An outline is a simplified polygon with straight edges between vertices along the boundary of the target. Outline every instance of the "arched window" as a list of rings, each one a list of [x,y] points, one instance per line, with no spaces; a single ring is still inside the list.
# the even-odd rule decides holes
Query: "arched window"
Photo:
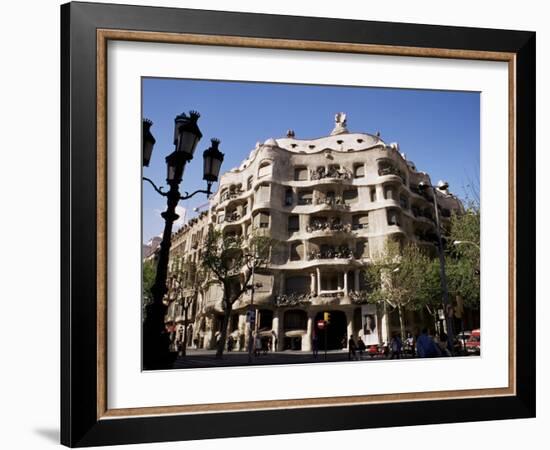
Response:
[[[365,176],[365,165],[363,164],[356,164],[354,167],[354,177],[357,178],[361,178]]]
[[[396,199],[396,194],[395,196],[394,188],[391,186],[386,186],[384,189],[384,195],[386,200]]]

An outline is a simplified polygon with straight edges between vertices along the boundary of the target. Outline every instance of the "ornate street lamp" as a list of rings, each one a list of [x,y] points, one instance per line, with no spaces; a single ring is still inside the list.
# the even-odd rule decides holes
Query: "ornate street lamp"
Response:
[[[207,182],[207,190],[198,190],[190,194],[180,195],[179,186],[182,180],[186,163],[192,160],[197,145],[202,135],[197,123],[200,116],[198,112],[192,111],[187,115],[183,113],[175,117],[174,140],[175,150],[166,157],[167,170],[166,175],[166,181],[169,186],[169,191],[165,192],[146,176],[142,178],[151,184],[157,193],[167,198],[167,209],[160,215],[166,220],[159,252],[155,282],[151,290],[153,300],[147,307],[147,313],[143,328],[143,368],[148,369],[156,369],[165,368],[170,365],[172,357],[169,352],[169,341],[164,330],[164,319],[166,308],[163,299],[168,290],[166,284],[173,223],[179,218],[175,211],[179,201],[188,199],[198,193],[205,193],[208,197],[211,193],[211,184],[217,180],[224,155],[219,151],[218,147],[220,140],[212,139],[213,146],[204,152],[204,166],[206,170],[208,158],[208,170],[204,174],[204,178]]]
[[[431,188],[434,208],[435,211],[436,233],[438,244],[438,253],[440,265],[440,281],[443,294],[442,305],[445,316],[445,320],[447,327],[447,333],[450,351],[452,351],[454,339],[454,330],[453,321],[450,315],[450,306],[447,281],[445,265],[444,250],[441,235],[439,215],[436,190],[434,186],[427,182],[421,181],[418,186],[420,191],[425,191]],[[440,181],[437,186],[437,189],[445,191],[449,186],[447,182]]]
[[[152,153],[154,145],[156,141],[151,132],[150,128],[153,124],[153,122],[147,119],[143,119],[142,124],[142,134],[143,134],[142,138],[143,160],[143,166],[148,167]]]
[[[213,138],[211,141],[211,147],[204,151],[203,156],[204,163],[203,168],[203,179],[207,181],[208,191],[210,191],[211,186],[213,182],[217,181],[221,166],[224,158],[224,154],[220,152],[219,148],[220,140]]]
[[[200,114],[195,111],[190,111],[189,116],[184,113],[180,114],[175,118],[174,135],[174,140],[175,150],[185,155],[189,162],[193,157],[194,153],[198,143],[202,137],[202,134],[197,124]]]

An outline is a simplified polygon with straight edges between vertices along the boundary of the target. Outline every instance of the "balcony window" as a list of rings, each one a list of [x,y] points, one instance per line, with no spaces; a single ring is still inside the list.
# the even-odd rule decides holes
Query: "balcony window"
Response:
[[[269,224],[270,218],[269,214],[263,212],[259,214],[259,227],[262,228],[269,228]]]
[[[340,172],[340,166],[337,164],[333,164],[335,165],[329,165],[328,168],[327,173],[327,177],[332,178],[339,178]]]
[[[308,169],[304,167],[298,167],[300,168],[295,168],[294,173],[294,180],[297,181],[307,181],[308,177]]]
[[[386,200],[392,200],[396,199],[396,196],[393,188],[389,186],[384,188],[384,196]]]
[[[356,243],[355,256],[360,259],[362,258],[366,258],[370,257],[369,246],[368,241],[366,240],[361,240]]]
[[[371,188],[370,193],[370,201],[372,202],[376,202],[376,190],[375,188]]]
[[[299,310],[292,310],[290,311],[286,311],[284,315],[284,330],[306,330],[307,326],[307,315],[305,311]]]
[[[306,191],[300,191],[298,194],[298,204],[301,205],[311,205],[313,202],[313,192],[312,190],[308,190]]]
[[[220,202],[222,202],[228,199],[229,197],[229,190],[226,188],[222,190],[220,194]]]
[[[351,204],[357,202],[358,198],[358,193],[357,189],[352,189],[348,190],[343,191],[343,200],[344,204]]]
[[[363,164],[358,164],[354,166],[354,177],[356,178],[360,178],[365,177],[365,165]]]
[[[394,175],[399,175],[399,171],[398,170],[392,162],[388,161],[381,161],[378,166],[378,172],[379,176]]]
[[[272,165],[270,161],[265,161],[260,164],[258,171],[258,178],[259,178],[272,175]]]
[[[343,274],[336,272],[332,272],[328,273],[321,273],[321,290],[325,290],[332,291],[343,288]]]
[[[253,176],[250,176],[247,180],[247,190],[253,189],[252,188],[253,180]]]
[[[353,230],[363,229],[367,229],[368,227],[369,220],[368,219],[368,214],[363,214],[361,215],[357,215],[352,217],[352,226]]]
[[[308,232],[312,232],[322,230],[328,229],[329,224],[328,223],[327,217],[311,217],[309,223],[308,228]]]
[[[293,215],[288,217],[288,232],[291,233],[299,231],[299,216],[295,215]]]
[[[256,228],[269,228],[270,218],[270,217],[269,213],[264,212],[260,212],[254,216],[254,224]]]
[[[285,190],[284,205],[287,206],[291,206],[293,203],[293,192],[291,188],[289,188]]]
[[[306,276],[290,276],[285,279],[285,294],[291,294],[296,293],[301,294],[310,292],[310,283],[311,283],[309,274]]]
[[[263,184],[258,187],[258,188],[256,192],[256,199],[257,203],[265,202],[269,202],[270,200],[270,186],[267,184]]]
[[[304,244],[300,242],[296,243],[291,244],[290,253],[290,260],[293,261],[298,261],[303,259],[304,255]]]
[[[387,214],[387,221],[388,225],[395,225],[399,226],[400,224],[400,215],[398,211],[394,209],[388,209]]]

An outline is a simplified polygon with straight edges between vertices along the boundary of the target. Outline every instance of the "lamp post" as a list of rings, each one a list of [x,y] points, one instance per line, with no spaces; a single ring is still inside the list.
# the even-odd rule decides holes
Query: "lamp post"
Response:
[[[256,264],[257,252],[255,247],[253,247],[253,253],[251,257],[253,262],[251,269],[250,283],[247,287],[251,293],[251,299],[248,310],[247,314],[247,318],[249,323],[248,344],[248,364],[252,364],[252,357],[254,346],[255,335],[258,331],[257,314],[256,310],[254,307],[254,299],[255,289],[263,286],[262,283],[255,283],[254,279],[255,275],[255,268]],[[254,334],[253,331],[253,326],[254,328]]]
[[[421,181],[418,186],[421,191],[431,189],[433,198],[433,202],[435,213],[436,229],[436,233],[438,244],[438,250],[440,266],[440,281],[443,294],[442,304],[445,317],[445,322],[447,326],[447,332],[449,347],[452,352],[454,337],[454,332],[453,321],[449,314],[449,305],[450,307],[446,273],[445,266],[444,250],[441,236],[439,214],[438,208],[436,188],[427,182]],[[447,182],[439,181],[437,188],[439,189],[446,190],[449,186]]]
[[[153,181],[146,177],[142,178],[151,184],[156,192],[167,199],[167,209],[160,215],[165,219],[165,224],[159,251],[155,282],[151,289],[152,301],[146,308],[146,318],[143,325],[143,366],[146,370],[165,368],[171,364],[173,356],[169,352],[169,347],[164,327],[164,318],[167,309],[162,300],[167,292],[166,282],[173,223],[180,217],[175,213],[178,201],[188,199],[198,193],[205,193],[208,197],[211,193],[211,184],[217,180],[224,155],[218,149],[220,141],[212,138],[212,146],[203,153],[204,163],[204,174],[203,179],[207,181],[207,190],[198,190],[190,194],[180,195],[179,188],[186,164],[193,159],[194,152],[202,135],[197,123],[200,116],[198,112],[192,111],[187,116],[184,112],[175,118],[174,141],[175,150],[165,158],[167,169],[166,181],[169,186],[168,192],[164,192],[162,188],[157,187]],[[152,140],[145,138],[143,144],[144,164],[146,161],[146,152],[149,159],[152,151],[152,145],[148,148]],[[144,137],[146,136],[145,127],[146,121],[144,121]],[[148,124],[147,129],[150,133]]]

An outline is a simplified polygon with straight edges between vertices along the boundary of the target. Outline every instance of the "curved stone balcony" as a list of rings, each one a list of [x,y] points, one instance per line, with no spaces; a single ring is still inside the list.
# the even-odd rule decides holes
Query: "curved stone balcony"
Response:
[[[351,257],[349,258],[326,258],[312,259],[288,260],[285,264],[277,265],[277,269],[296,270],[314,268],[318,266],[321,267],[343,267],[350,266],[360,267],[368,259],[364,258],[359,258]]]
[[[234,201],[243,200],[254,193],[252,189],[249,190],[242,190],[237,192],[224,194],[223,199],[220,195],[220,199],[216,206],[219,207],[224,207],[228,205],[232,202]]]

